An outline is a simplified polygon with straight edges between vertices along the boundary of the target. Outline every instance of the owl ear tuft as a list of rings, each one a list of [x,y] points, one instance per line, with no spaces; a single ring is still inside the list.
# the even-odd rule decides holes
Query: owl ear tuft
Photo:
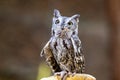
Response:
[[[78,23],[79,21],[80,14],[76,14],[72,16],[72,19],[75,19]]]
[[[60,10],[54,9],[54,17],[59,18],[57,17],[61,16],[60,12],[58,11]]]

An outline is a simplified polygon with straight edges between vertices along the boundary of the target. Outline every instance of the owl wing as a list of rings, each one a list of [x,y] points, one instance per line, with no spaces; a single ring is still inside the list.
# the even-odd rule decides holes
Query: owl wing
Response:
[[[40,55],[45,57],[46,59],[46,61],[51,68],[54,73],[56,72],[60,72],[61,70],[54,57],[51,49],[50,46],[51,39],[50,39],[42,50]]]
[[[76,36],[75,37],[71,37],[72,44],[74,49],[75,57],[74,61],[76,68],[76,72],[84,73],[82,72],[84,72],[85,64],[85,59],[83,53],[82,47],[80,39]]]

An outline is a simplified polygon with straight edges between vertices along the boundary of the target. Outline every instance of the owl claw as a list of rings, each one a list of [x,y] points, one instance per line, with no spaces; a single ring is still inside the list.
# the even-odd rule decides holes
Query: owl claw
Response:
[[[56,72],[55,74],[54,72],[54,76],[60,76],[62,74],[60,72]]]
[[[66,80],[67,76],[68,76],[68,72],[66,71],[60,71],[62,72],[57,72],[53,75],[57,75],[61,77],[61,80]]]
[[[72,74],[72,78],[76,73],[71,73]]]

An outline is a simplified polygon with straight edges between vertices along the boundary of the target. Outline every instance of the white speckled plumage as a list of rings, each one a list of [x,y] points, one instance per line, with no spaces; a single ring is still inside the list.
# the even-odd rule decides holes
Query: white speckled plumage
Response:
[[[82,50],[81,42],[78,36],[78,24],[80,15],[78,14],[74,15],[70,17],[62,16],[59,11],[55,9],[54,11],[54,15],[52,25],[51,33],[51,37],[47,44],[46,45],[43,49],[41,53],[41,55],[44,55],[46,59],[47,62],[51,67],[53,71],[54,72],[58,72],[65,71],[73,73],[82,73],[84,70],[84,66],[85,66],[84,62],[84,58]]]

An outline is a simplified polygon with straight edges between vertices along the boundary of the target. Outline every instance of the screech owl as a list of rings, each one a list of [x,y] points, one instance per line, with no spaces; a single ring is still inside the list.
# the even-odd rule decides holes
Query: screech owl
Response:
[[[50,40],[49,40],[41,52],[41,56],[44,56],[45,57],[48,64],[51,68],[53,72],[54,73],[64,71],[74,73],[83,73],[84,71],[85,64],[84,61],[84,57],[82,49],[81,42],[78,36],[78,24],[80,15],[78,14],[76,14],[70,17],[62,16],[61,15],[59,11],[55,9],[54,12],[53,22],[52,23],[51,36]]]

